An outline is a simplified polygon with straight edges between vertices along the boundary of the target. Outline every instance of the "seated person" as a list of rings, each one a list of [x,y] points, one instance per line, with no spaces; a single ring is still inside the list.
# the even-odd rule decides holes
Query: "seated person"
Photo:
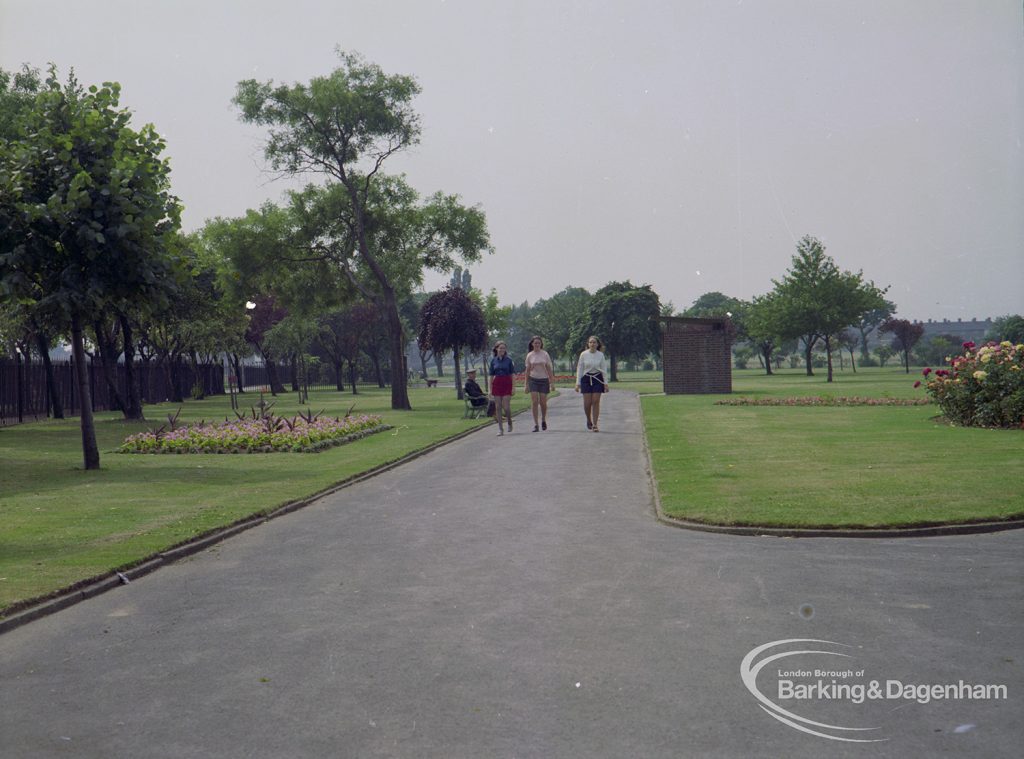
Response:
[[[473,406],[483,406],[487,404],[487,398],[476,381],[476,369],[471,369],[467,371],[467,379],[464,386],[465,395]]]

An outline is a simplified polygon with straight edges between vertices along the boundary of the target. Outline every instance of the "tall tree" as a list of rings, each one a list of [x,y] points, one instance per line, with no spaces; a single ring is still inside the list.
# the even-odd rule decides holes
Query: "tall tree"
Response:
[[[481,309],[462,288],[451,286],[429,297],[422,307],[418,339],[420,344],[436,351],[453,350],[455,361],[455,383],[458,400],[462,400],[464,396],[461,378],[459,357],[463,349],[478,352],[486,345],[487,331]]]
[[[342,190],[347,199],[347,214],[338,220],[345,229],[346,255],[357,254],[374,285],[374,299],[379,301],[389,330],[393,409],[409,409],[404,337],[398,304],[401,294],[383,259],[389,245],[386,236],[374,236],[370,208],[375,184],[379,183],[381,167],[390,156],[419,142],[420,122],[410,103],[421,89],[412,76],[386,75],[379,67],[354,54],[338,51],[342,65],[326,77],[315,77],[309,84],[277,85],[248,80],[239,83],[234,101],[244,121],[268,126],[271,134],[264,153],[273,167],[291,174],[319,173],[326,176],[332,186]],[[445,204],[438,204],[436,223],[444,225]],[[477,245],[470,255],[477,255],[485,245]]]
[[[536,333],[544,338],[546,348],[554,359],[565,357],[574,358],[580,349],[575,345],[570,343],[573,325],[587,310],[592,295],[585,289],[571,286],[565,288],[551,297],[537,301],[534,306],[533,321]]]
[[[858,331],[860,336],[861,358],[862,362],[866,359],[870,358],[869,343],[870,336],[883,322],[892,317],[896,310],[896,306],[893,302],[885,300],[880,308],[872,309],[865,313],[853,325]]]
[[[267,371],[270,389],[273,395],[282,394],[286,392],[279,375],[278,368],[279,354],[275,352],[268,342],[268,334],[272,328],[284,319],[288,314],[287,310],[279,305],[273,295],[264,294],[254,297],[254,306],[250,312],[250,317],[245,336],[246,341],[252,344],[260,354],[264,361]]]
[[[159,157],[165,144],[150,124],[137,131],[130,127],[131,112],[119,108],[120,87],[115,82],[83,90],[72,75],[65,86],[60,84],[55,67],[51,67],[44,86],[22,121],[20,138],[0,146],[0,227],[8,229],[0,238],[0,298],[11,298],[63,313],[70,325],[82,409],[81,420],[84,468],[97,469],[100,462],[93,421],[83,340],[85,326],[106,308],[166,302],[174,265],[167,253],[166,240],[179,225],[179,206],[169,189],[169,164]]]
[[[879,329],[880,333],[889,333],[893,335],[892,347],[902,354],[905,371],[909,374],[910,357],[911,351],[924,334],[924,324],[914,323],[908,320],[891,318],[885,321]]]
[[[840,270],[832,258],[825,253],[825,247],[818,239],[808,235],[800,240],[790,268],[781,281],[772,280],[775,287],[773,292],[777,297],[776,311],[780,333],[783,338],[799,337],[804,344],[806,371],[809,376],[813,375],[812,364],[813,349],[820,339],[824,342],[828,360],[828,382],[833,381],[832,346],[835,336],[845,328],[855,323],[869,310],[884,307],[883,290],[864,280],[862,272],[854,273]]]
[[[772,375],[772,357],[774,352],[784,340],[781,336],[779,311],[777,297],[771,293],[764,296],[755,297],[752,303],[746,311],[745,321],[747,336],[750,342],[757,350],[768,375]]]
[[[1005,341],[1011,341],[1014,345],[1024,343],[1024,316],[1017,314],[1012,315],[1006,315],[996,318],[984,339],[998,342]]]
[[[602,341],[609,360],[610,370],[609,381],[617,381],[617,364],[620,359],[640,360],[651,354],[657,354],[660,349],[660,335],[658,319],[660,315],[660,304],[658,296],[649,285],[636,286],[628,281],[622,282],[612,282],[596,291],[588,303],[587,311],[574,322],[571,340],[575,346],[584,346],[588,334],[597,334]]]

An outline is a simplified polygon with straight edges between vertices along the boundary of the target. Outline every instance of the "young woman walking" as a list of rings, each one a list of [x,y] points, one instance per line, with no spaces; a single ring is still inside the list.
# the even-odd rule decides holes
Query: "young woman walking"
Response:
[[[602,342],[595,336],[589,336],[587,343],[587,349],[580,354],[577,367],[577,378],[575,390],[583,394],[584,408],[587,420],[587,428],[595,432],[599,432],[600,403],[602,394],[608,392],[609,388],[606,380],[607,372],[607,364],[605,356],[602,351]]]
[[[515,391],[513,379],[515,372],[514,364],[507,354],[507,344],[503,341],[498,341],[493,348],[493,356],[490,362],[489,370],[492,378],[491,387],[491,393],[495,401],[495,417],[499,429],[498,436],[504,435],[503,416],[507,417],[509,432],[513,430],[513,424],[510,411],[510,400]]]
[[[551,357],[543,348],[543,338],[534,335],[529,344],[530,350],[525,359],[526,364],[524,391],[531,393],[531,403],[534,426],[533,432],[537,432],[542,429],[547,430],[546,416],[547,410],[547,398],[555,379]]]

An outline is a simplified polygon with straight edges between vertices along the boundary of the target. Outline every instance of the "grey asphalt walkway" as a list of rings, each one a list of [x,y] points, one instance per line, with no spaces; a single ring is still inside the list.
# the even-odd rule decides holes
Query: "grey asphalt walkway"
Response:
[[[643,452],[639,404],[634,394],[615,392],[606,397],[601,435],[585,432],[578,399],[570,394],[552,403],[550,431],[533,435],[525,415],[504,439],[483,431],[127,585],[0,636],[0,757],[840,757],[1017,756],[1024,735],[1022,705],[1024,532],[914,539],[757,538],[697,533],[665,526],[655,521]],[[1006,684],[1007,699],[877,700],[857,704],[842,698],[779,701],[777,670],[815,666],[864,670],[870,678],[920,684]],[[781,644],[769,651],[831,648],[852,658],[804,654],[769,664],[754,680],[761,693],[799,716],[833,726],[870,726],[879,743],[852,744],[807,734],[768,715],[740,678],[741,661],[756,646],[799,637],[845,644]],[[865,736],[791,720],[792,724],[834,736]]]

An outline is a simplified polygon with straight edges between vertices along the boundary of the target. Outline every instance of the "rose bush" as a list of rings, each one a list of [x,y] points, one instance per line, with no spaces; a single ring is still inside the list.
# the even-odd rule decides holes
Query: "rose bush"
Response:
[[[963,343],[963,355],[947,358],[948,368],[933,370],[926,367],[922,373],[926,379],[915,383],[915,388],[924,383],[927,392],[940,407],[944,416],[950,421],[965,426],[1024,428],[1024,344],[1015,344],[1005,341],[1000,343],[990,342],[979,348],[972,342]]]
[[[129,436],[117,451],[121,453],[249,453],[272,452],[313,452],[361,438],[391,428],[377,415],[347,416],[343,418],[307,418],[300,416],[291,419],[270,415],[265,417],[212,424],[201,424],[178,427],[167,431],[163,428]]]

